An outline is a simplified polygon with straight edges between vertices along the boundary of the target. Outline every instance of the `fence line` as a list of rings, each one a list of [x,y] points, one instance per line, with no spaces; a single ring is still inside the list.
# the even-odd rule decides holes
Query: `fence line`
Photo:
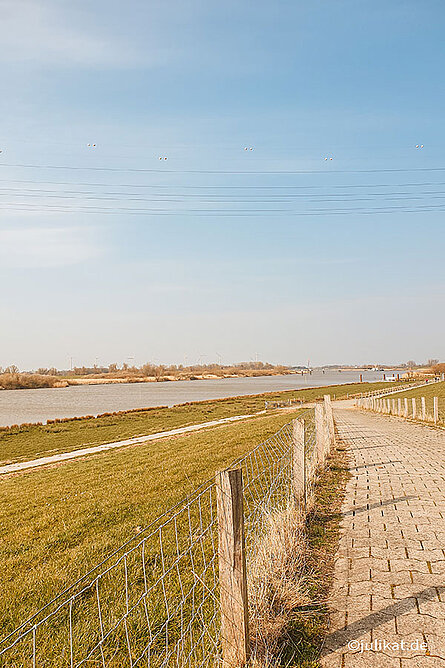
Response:
[[[415,382],[398,386],[397,388],[391,387],[387,389],[381,389],[364,392],[358,392],[350,394],[348,393],[345,398],[349,399],[358,398],[362,398],[374,396],[386,396],[386,395],[417,388],[425,386],[437,382],[441,382],[441,379],[436,378],[423,381]],[[282,400],[265,401],[265,409],[274,409],[285,408],[293,406],[298,406],[306,402],[302,399],[288,399]],[[335,399],[335,394],[333,398]]]
[[[387,390],[378,390],[370,391],[365,393],[361,393],[357,396],[360,398],[377,397],[381,397],[422,387],[433,384],[438,382],[442,382],[441,379],[433,378],[435,379],[424,380],[426,381],[420,381],[416,383],[412,383],[402,386],[388,388]]]
[[[415,397],[399,397],[396,399],[389,399],[381,397],[371,397],[361,398],[356,401],[356,406],[363,409],[384,414],[393,415],[409,419],[419,420],[436,424],[444,421],[439,411],[439,398],[436,396],[432,397],[432,404],[430,409],[425,396],[420,396],[420,405]]]
[[[221,517],[218,513],[217,493],[228,470],[237,470],[238,489],[242,478],[243,553],[247,568],[264,533],[270,513],[285,507],[291,502],[302,507],[310,502],[317,470],[322,466],[334,441],[334,426],[330,397],[326,396],[322,404],[301,413],[298,418],[236,461],[216,478],[205,482],[192,494],[165,512],[148,526],[8,634],[0,643],[0,661],[9,666],[75,668],[92,664],[106,668],[149,666],[212,666],[227,660],[221,651],[234,640],[227,641],[227,626],[221,626],[221,605],[225,594],[221,571]],[[229,600],[233,599],[234,591],[229,591]]]
[[[300,406],[305,403],[303,399],[288,399],[284,400],[265,401],[265,409],[274,409],[291,407]]]

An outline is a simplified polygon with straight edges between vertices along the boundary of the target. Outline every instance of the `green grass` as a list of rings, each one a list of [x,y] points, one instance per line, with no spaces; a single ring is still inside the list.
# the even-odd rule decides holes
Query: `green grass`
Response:
[[[165,510],[176,503],[219,470],[275,432],[297,414],[288,412],[256,418],[248,422],[221,426],[207,431],[101,454],[54,467],[6,477],[0,480],[0,555],[2,570],[0,605],[1,637],[37,610],[67,585],[86,572],[104,557],[134,535],[137,527],[145,527]]]
[[[353,384],[271,393],[184,404],[170,408],[158,408],[110,415],[96,418],[70,420],[47,425],[37,425],[25,426],[7,430],[0,430],[0,465],[17,462],[119,440],[134,436],[151,434],[188,425],[241,414],[249,414],[263,410],[265,400],[273,401],[282,399],[297,398],[310,401],[320,398],[326,393],[337,398],[354,393],[387,387],[387,383],[371,383]]]
[[[440,382],[438,383],[432,383],[425,386],[402,392],[398,392],[393,394],[388,397],[390,400],[394,398],[397,400],[398,397],[410,399],[414,397],[416,398],[417,410],[417,417],[420,418],[420,398],[425,396],[426,404],[426,411],[429,416],[433,416],[433,397],[439,397],[439,423],[445,423],[445,382]],[[411,418],[412,412],[411,401],[409,401],[409,415]]]
[[[4,636],[126,541],[214,474],[270,436],[299,413],[295,411],[274,411],[245,422],[220,426],[197,433],[103,453],[55,466],[0,478],[0,556],[2,564],[2,578],[0,588],[0,638]],[[132,425],[139,434],[141,425],[152,424],[149,419],[170,415],[173,423],[160,426],[164,429],[183,423],[212,419],[230,414],[254,412],[263,408],[264,395],[214,402],[202,402],[196,405],[112,417],[112,429],[123,419],[123,436]],[[43,643],[45,660],[37,665],[48,667],[69,665],[69,657],[60,658],[62,650],[67,651],[66,614],[64,619],[52,622],[38,642]],[[302,665],[310,665],[317,646],[317,634],[322,628],[318,612],[310,622],[305,612],[305,625],[293,628],[300,648],[304,647]],[[126,603],[116,593],[122,593],[122,573],[111,576],[104,586],[104,614],[119,618]],[[95,607],[94,596],[81,601],[82,613],[73,619],[76,641],[84,650],[92,633],[87,612]],[[337,479],[332,475],[325,480],[323,510],[330,518],[335,518],[335,501],[338,497]],[[363,389],[363,385],[304,390],[304,399],[316,399],[328,391],[337,396]],[[139,613],[129,623],[132,635],[141,646],[147,641],[143,617]],[[108,665],[118,668],[125,653],[123,627],[113,640],[116,655]],[[90,429],[95,419],[54,425],[73,429],[71,437]],[[29,664],[29,647],[9,660],[8,667],[18,668]],[[154,545],[148,555],[151,575],[155,577],[159,564],[159,550]],[[323,529],[323,541],[331,551],[335,548],[331,533],[337,531],[328,522]],[[153,597],[148,603],[159,625],[163,624],[163,612],[157,609],[159,598]],[[328,561],[325,547],[320,547],[311,570],[316,574],[316,568]],[[172,580],[167,586],[169,600],[175,602],[179,595],[178,584]],[[171,559],[175,553],[174,541],[165,542],[166,556]],[[140,586],[142,580],[141,565],[134,563],[132,567]],[[314,537],[323,522],[318,518],[314,526]],[[289,393],[277,393],[274,397],[289,397]],[[104,421],[106,429],[108,418],[100,418],[98,422]],[[42,433],[42,428],[35,427],[36,433]],[[319,595],[314,583],[314,597]],[[303,393],[291,392],[295,397]],[[157,422],[154,431],[160,430]]]

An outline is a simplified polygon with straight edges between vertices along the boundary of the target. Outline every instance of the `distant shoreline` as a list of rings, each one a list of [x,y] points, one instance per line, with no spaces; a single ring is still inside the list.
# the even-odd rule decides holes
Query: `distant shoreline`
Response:
[[[257,371],[232,374],[195,374],[180,376],[172,376],[168,375],[156,377],[152,376],[136,376],[104,378],[93,377],[73,378],[65,379],[69,385],[95,385],[106,384],[129,383],[144,383],[167,382],[204,380],[221,380],[239,378],[250,378],[296,375],[300,375],[299,372],[289,370],[288,372],[276,372],[270,370],[263,373]]]
[[[63,387],[79,385],[125,384],[136,383],[168,382],[183,381],[208,380],[221,380],[239,378],[252,378],[282,376],[292,375],[305,376],[312,375],[313,371],[302,371],[294,370],[275,372],[271,370],[266,372],[255,371],[242,373],[218,375],[219,374],[197,374],[182,376],[138,377],[140,376],[120,378],[122,377],[106,378],[89,377],[63,379],[66,383]],[[337,371],[341,373],[353,372],[364,373],[374,370],[361,368],[340,368],[336,369],[330,369],[326,371]],[[393,369],[384,369],[381,373],[393,372]],[[322,369],[316,369],[317,373],[321,371],[324,373]]]
[[[8,383],[7,387],[2,387],[0,378],[0,390],[43,389],[58,389],[75,386],[96,385],[125,384],[148,383],[205,380],[219,380],[239,378],[251,378],[296,375],[309,375],[309,372],[302,373],[294,370],[284,371],[276,371],[270,369],[268,370],[248,370],[233,374],[192,374],[173,376],[169,375],[159,376],[127,376],[123,377],[117,376],[112,377],[102,376],[85,376],[62,378],[51,376],[39,376],[31,374],[21,373],[17,374],[17,381],[15,385]],[[30,380],[30,384],[26,383],[22,383],[20,379],[25,377]],[[33,379],[37,382],[32,383]]]
[[[281,367],[276,369],[246,369],[233,373],[192,373],[173,375],[146,376],[140,375],[129,375],[125,376],[104,374],[97,374],[73,376],[59,376],[41,375],[33,373],[0,374],[0,390],[43,389],[60,389],[78,386],[92,386],[122,384],[131,384],[186,381],[219,380],[225,380],[243,378],[256,378],[294,376],[311,376],[314,372],[322,378],[325,373],[349,373],[366,374],[367,372],[376,373],[375,369],[355,367],[314,368],[310,370],[306,369],[285,368]],[[385,374],[398,372],[402,378],[407,376],[401,369],[393,368],[378,369],[379,373]],[[7,383],[1,382],[8,374]]]

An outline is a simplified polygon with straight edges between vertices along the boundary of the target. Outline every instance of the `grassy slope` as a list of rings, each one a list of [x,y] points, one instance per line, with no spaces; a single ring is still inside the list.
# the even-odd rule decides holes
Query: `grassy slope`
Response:
[[[352,393],[387,387],[387,382],[342,385],[263,394],[244,397],[237,397],[214,401],[208,401],[168,408],[158,408],[151,410],[117,414],[92,419],[74,420],[41,426],[36,425],[0,431],[0,464],[23,461],[56,453],[75,450],[90,445],[96,445],[139,435],[144,435],[188,425],[239,414],[250,414],[264,409],[264,401],[293,398],[299,398],[310,401],[322,397],[325,393],[339,397]]]
[[[389,397],[390,399],[399,397],[406,398],[416,397],[419,401],[417,402],[418,412],[420,408],[420,397],[424,396],[426,400],[426,405],[427,413],[432,414],[433,410],[433,397],[439,397],[439,422],[445,422],[445,382],[441,382],[439,383],[434,383],[415,389],[393,394]],[[411,406],[409,406],[410,415],[411,413]]]
[[[167,508],[173,505],[220,469],[274,433],[298,413],[285,411],[257,417],[246,422],[221,426],[198,433],[128,448],[0,479],[0,555],[3,565],[3,576],[0,588],[0,638],[47,602],[57,593],[134,534],[139,526],[145,526]],[[263,408],[264,395],[176,408],[178,420],[198,421],[195,416],[205,420],[230,414],[251,412]],[[305,612],[301,621],[290,632],[300,647],[302,663],[311,666],[319,645],[318,633],[323,630],[325,615],[308,618]],[[322,502],[328,516],[328,532],[336,534],[336,504],[338,479],[335,474],[327,479],[323,487],[327,498]],[[335,548],[330,538],[310,566],[310,571],[326,561],[326,552]],[[339,395],[364,388],[360,386],[329,387],[331,394]],[[314,525],[314,540],[325,543],[324,531],[318,518]],[[91,419],[54,426],[91,429]],[[304,390],[305,399],[311,399],[322,395],[326,390]],[[67,640],[51,636],[56,657],[58,643]],[[135,413],[123,416],[113,416],[113,422],[129,418],[134,418]],[[135,417],[146,419],[153,417],[152,411]],[[57,661],[48,657],[48,666],[57,665]],[[164,412],[157,410],[157,420],[161,419]],[[279,393],[286,396],[298,393]],[[314,596],[318,596],[315,583]]]
[[[272,416],[262,416],[241,424],[225,425],[203,432],[97,455],[58,466],[7,477],[0,480],[0,558],[2,565],[2,577],[0,587],[0,637],[48,601],[58,592],[134,534],[137,526],[144,526],[234,459],[274,433],[295,415],[286,412]]]

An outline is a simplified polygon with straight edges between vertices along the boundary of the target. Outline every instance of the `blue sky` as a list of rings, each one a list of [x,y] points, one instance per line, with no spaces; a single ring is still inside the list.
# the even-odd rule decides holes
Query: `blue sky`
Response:
[[[442,2],[409,0],[283,2],[133,1],[0,0],[2,39],[0,47],[0,284],[0,365],[67,367],[70,356],[78,364],[152,360],[160,362],[234,361],[258,358],[283,363],[389,361],[444,357],[444,277],[443,260],[445,197],[443,42],[445,11]]]

